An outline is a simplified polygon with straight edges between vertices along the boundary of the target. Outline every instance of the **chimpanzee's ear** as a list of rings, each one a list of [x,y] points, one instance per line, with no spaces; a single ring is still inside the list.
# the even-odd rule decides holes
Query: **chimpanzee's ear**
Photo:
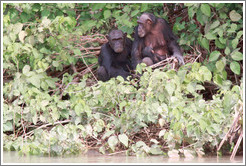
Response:
[[[106,37],[109,41],[109,35],[107,33]]]
[[[127,37],[127,33],[124,33],[124,37]]]
[[[152,24],[152,20],[151,19],[147,19],[147,24],[151,24],[150,25]]]

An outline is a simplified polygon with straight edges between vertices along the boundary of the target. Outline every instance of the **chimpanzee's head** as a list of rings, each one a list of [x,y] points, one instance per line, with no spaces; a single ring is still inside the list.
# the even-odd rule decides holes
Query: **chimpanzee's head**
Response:
[[[143,13],[138,19],[137,21],[138,25],[138,36],[141,37],[145,37],[147,33],[149,33],[151,31],[153,24],[157,23],[156,22],[156,18],[153,14],[149,13]]]
[[[110,47],[115,51],[113,52],[120,53],[124,50],[126,35],[127,37],[127,33],[124,33],[120,30],[111,30],[108,35],[106,35],[107,38],[109,42]]]

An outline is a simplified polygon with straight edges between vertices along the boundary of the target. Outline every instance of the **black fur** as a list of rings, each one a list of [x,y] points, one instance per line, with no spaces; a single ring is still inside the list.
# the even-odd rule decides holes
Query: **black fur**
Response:
[[[174,56],[178,59],[180,64],[184,64],[184,62],[182,54],[179,46],[177,42],[177,38],[173,33],[171,29],[166,20],[156,17],[152,14],[148,13],[144,13],[147,14],[152,21],[154,27],[157,24],[162,24],[164,28],[159,30],[162,32],[162,33],[166,42],[168,55],[170,56]],[[145,37],[140,38],[138,35],[138,27],[139,26],[135,27],[134,39],[132,49],[132,65],[134,69],[136,68],[137,64],[142,62],[142,60],[144,57],[148,57],[152,59],[153,63],[157,63],[157,62],[162,60],[166,58],[164,57],[150,52],[149,49],[147,49],[145,48],[149,46],[145,46]]]
[[[109,42],[104,44],[101,48],[101,51],[98,60],[98,62],[100,66],[98,70],[98,76],[99,80],[106,81],[113,77],[122,76],[125,80],[130,74],[130,70],[132,69],[131,60],[131,56],[132,42],[129,38],[125,37],[124,40],[125,40],[124,44],[123,48],[124,47],[123,51],[119,53],[117,53],[113,50],[109,44]]]

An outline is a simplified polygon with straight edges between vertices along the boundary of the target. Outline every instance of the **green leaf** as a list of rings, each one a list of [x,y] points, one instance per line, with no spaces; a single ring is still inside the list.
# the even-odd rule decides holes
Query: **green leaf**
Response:
[[[168,82],[165,87],[165,88],[170,96],[172,96],[173,93],[175,89],[175,84],[171,83],[172,82]]]
[[[236,49],[238,44],[239,40],[240,39],[236,38],[232,40],[232,48],[235,49]]]
[[[28,34],[24,31],[21,31],[18,36],[19,36],[19,40],[23,43],[24,43],[24,39],[27,35]]]
[[[148,8],[148,4],[146,3],[142,3],[141,8],[141,12],[143,12],[147,10]]]
[[[29,65],[25,65],[22,70],[22,73],[26,75],[30,70],[30,66]]]
[[[51,20],[46,17],[45,16],[42,20],[42,24],[44,27],[48,27],[51,22]]]
[[[243,59],[243,54],[242,53],[237,51],[235,53],[234,50],[231,54],[232,59],[238,61],[244,60]]]
[[[48,17],[50,15],[50,11],[46,9],[45,9],[41,12],[41,16],[44,17]]]
[[[209,40],[213,40],[217,38],[216,35],[213,34],[209,32],[204,36]]]
[[[220,37],[219,40],[222,44],[226,44],[227,39],[225,39],[222,37]]]
[[[212,51],[214,52],[210,53],[209,59],[210,63],[212,61],[216,61],[219,57],[221,54],[219,51]]]
[[[215,77],[214,75],[213,80],[216,84],[221,85],[222,85],[223,81],[223,80],[219,74],[215,74]]]
[[[228,55],[230,54],[230,48],[228,47],[227,46],[224,52],[227,56]]]
[[[41,33],[37,35],[37,38],[40,43],[44,43],[44,41],[45,35],[42,33]]]
[[[231,111],[229,110],[236,104],[238,100],[238,96],[236,94],[232,94],[229,92],[227,92],[224,96],[223,106],[224,106],[227,111]]]
[[[42,106],[45,107],[49,104],[49,101],[47,100],[43,100],[41,103]]]
[[[201,46],[209,51],[209,41],[205,38],[204,37],[201,41]]]
[[[195,84],[191,82],[191,84],[190,82],[187,86],[187,90],[191,93],[194,93],[195,91]]]
[[[115,151],[115,147],[118,143],[118,140],[116,136],[111,136],[110,138],[109,136],[108,143],[110,148],[114,151]]]
[[[17,24],[14,24],[13,29],[13,33],[15,34],[19,34],[19,31],[20,33],[23,27],[23,24],[19,23],[15,23]]]
[[[99,9],[103,9],[106,4],[104,3],[95,3],[91,4],[92,6],[92,11],[98,10]]]
[[[201,10],[206,16],[210,17],[211,15],[211,10],[209,5],[207,4],[201,4]]]
[[[196,11],[196,15],[197,19],[201,24],[202,25],[204,26],[205,20],[204,21],[204,16],[207,17],[207,16],[203,14],[203,13],[200,8]]]
[[[50,36],[47,40],[49,43],[51,47],[57,46],[56,45],[56,39],[52,36]]]
[[[225,64],[222,60],[220,60],[216,62],[216,67],[218,71],[218,72],[222,72],[224,70]]]
[[[28,83],[29,82],[38,88],[40,88],[40,79],[44,77],[40,75],[34,75],[29,78],[27,78]]]
[[[119,104],[120,109],[121,111],[123,107],[126,106],[127,102],[124,100]]]
[[[196,91],[199,90],[205,90],[205,88],[201,85],[197,84],[199,85],[196,85]]]
[[[36,112],[32,117],[32,122],[36,125],[38,119],[37,114]]]
[[[237,27],[237,24],[231,24],[231,29],[235,31],[236,31]]]
[[[110,17],[111,17],[111,11],[109,10],[105,10],[103,14],[104,14],[104,18],[106,19]]]
[[[243,34],[243,31],[240,31],[237,33],[237,37],[235,37],[239,39]]]
[[[33,35],[27,37],[27,42],[33,46],[35,45],[35,39]]]
[[[116,77],[117,80],[121,82],[124,82],[124,78],[123,77],[119,75],[119,76]]]
[[[212,77],[212,74],[206,66],[201,66],[199,70],[199,73],[202,77],[202,81],[210,81]]]
[[[150,142],[153,142],[155,144],[159,144],[159,142],[155,139],[151,139]]]
[[[136,143],[136,147],[138,147],[138,148],[146,146],[146,145],[143,141],[139,141]]]
[[[208,125],[204,120],[200,119],[199,122],[201,130],[204,131]]]
[[[131,12],[131,17],[133,17],[137,15],[140,11],[139,10],[135,10]]]
[[[195,13],[194,8],[193,7],[189,7],[188,10],[188,14],[190,19],[192,19]]]
[[[165,135],[166,131],[166,129],[164,129],[160,131],[159,134],[159,138],[163,137]]]
[[[153,155],[162,155],[163,153],[163,151],[158,147],[153,147],[149,149],[149,153]]]
[[[75,55],[81,55],[81,51],[77,48],[73,50]]]
[[[3,123],[3,131],[13,131],[13,123],[10,121],[5,122],[7,123]]]
[[[128,138],[126,134],[120,134],[118,137],[120,142],[123,143],[127,148],[128,146]]]
[[[83,106],[79,103],[80,104],[76,104],[76,106],[74,108],[76,115],[80,116],[80,115],[83,111]]]
[[[133,23],[132,25],[132,22],[127,19],[124,19],[122,20],[123,24],[124,24],[129,27],[132,27]]]
[[[216,67],[219,72],[222,72],[223,71],[226,64],[226,61],[223,61],[222,59],[216,62]]]
[[[114,133],[116,132],[114,130],[110,130],[108,131],[103,135],[102,139],[104,139],[108,137]]]
[[[222,72],[222,77],[225,81],[227,78],[227,73],[224,69]]]
[[[220,22],[217,20],[215,21],[211,24],[210,29],[213,29],[220,25]]]
[[[59,62],[57,61],[53,61],[52,64],[54,67],[58,67],[59,66]]]
[[[215,44],[218,48],[223,49],[225,48],[225,45],[221,43],[217,38],[215,41]]]
[[[189,7],[194,6],[194,3],[184,3],[185,6]]]
[[[235,22],[239,21],[242,17],[241,15],[234,10],[232,10],[229,14],[230,19]]]
[[[104,146],[101,146],[99,149],[99,151],[100,153],[105,154],[106,151]]]
[[[235,61],[232,61],[230,64],[230,68],[235,74],[240,75],[240,69],[241,71],[239,63]]]

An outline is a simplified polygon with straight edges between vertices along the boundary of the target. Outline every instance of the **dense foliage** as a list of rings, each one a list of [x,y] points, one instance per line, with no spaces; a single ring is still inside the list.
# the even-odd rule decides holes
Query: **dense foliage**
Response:
[[[235,138],[221,149],[220,153],[226,153],[234,148],[234,143],[242,131],[243,95],[242,69],[243,65],[243,33],[242,4],[233,3],[195,4],[171,4],[133,3],[129,4],[101,3],[84,4],[80,3],[60,3],[56,4],[48,3],[3,3],[3,75],[4,79],[3,94],[3,126],[4,150],[17,150],[24,154],[35,154],[60,155],[83,152],[95,147],[102,153],[114,152],[123,150],[128,154],[142,155],[146,154],[176,156],[180,154],[187,157],[196,155],[200,156],[207,152],[216,152],[218,146],[229,130],[236,114],[241,115],[234,125],[239,129],[234,132]],[[117,27],[127,33],[131,39],[137,18],[142,12],[150,12],[169,21],[175,34],[179,37],[179,43],[184,50],[185,64],[175,71],[170,64],[155,70],[143,65],[137,66],[135,78],[125,81],[120,77],[114,78],[107,82],[97,81],[95,71],[97,67],[97,58],[101,45],[107,41],[104,35],[113,27]]]

